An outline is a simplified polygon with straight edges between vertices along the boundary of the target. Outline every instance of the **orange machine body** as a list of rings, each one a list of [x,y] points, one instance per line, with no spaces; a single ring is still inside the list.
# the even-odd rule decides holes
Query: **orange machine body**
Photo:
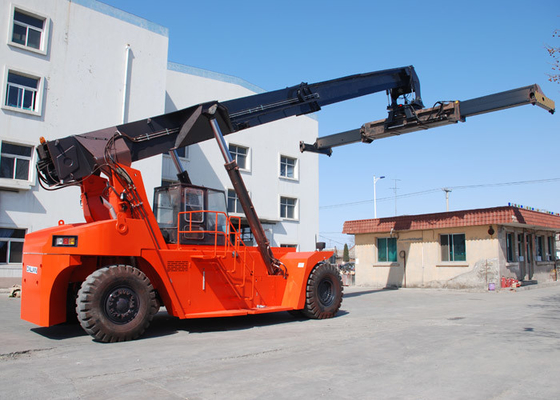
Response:
[[[170,315],[183,318],[223,317],[302,309],[305,302],[306,283],[311,271],[317,264],[331,256],[333,252],[298,252],[290,248],[272,248],[273,254],[283,264],[284,274],[270,275],[257,248],[244,246],[239,229],[239,219],[227,217],[227,232],[209,232],[217,238],[213,244],[171,244],[165,242],[154,215],[150,209],[134,210],[125,206],[117,194],[124,189],[116,182],[111,182],[114,190],[105,190],[108,181],[98,176],[91,176],[82,183],[82,202],[86,224],[65,224],[27,234],[24,245],[21,318],[41,326],[52,326],[66,321],[68,300],[73,300],[71,288],[78,286],[95,270],[109,265],[126,264],[140,269],[147,275]],[[139,204],[148,204],[139,171],[123,166],[134,180]],[[215,211],[199,211],[217,218]],[[183,229],[179,234],[193,233]]]

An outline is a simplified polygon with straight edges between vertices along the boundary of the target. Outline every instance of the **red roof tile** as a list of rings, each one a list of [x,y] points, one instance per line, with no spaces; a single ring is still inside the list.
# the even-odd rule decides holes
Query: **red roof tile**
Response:
[[[520,224],[560,230],[560,216],[507,206],[500,207],[439,213],[403,216],[388,218],[348,221],[344,222],[343,233],[352,234],[358,234],[382,232],[388,232],[392,229],[396,231],[419,230],[453,227],[475,226],[497,224]]]

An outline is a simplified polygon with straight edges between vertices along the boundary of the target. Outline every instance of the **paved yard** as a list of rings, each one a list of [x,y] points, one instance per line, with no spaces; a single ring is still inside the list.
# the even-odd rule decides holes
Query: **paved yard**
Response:
[[[73,398],[264,399],[543,399],[560,398],[560,286],[517,292],[459,292],[439,290],[404,289],[379,291],[366,288],[347,288],[341,312],[335,319],[318,321],[292,318],[288,313],[233,318],[180,321],[159,313],[143,339],[119,344],[102,344],[94,342],[74,324],[41,329],[19,319],[19,299],[9,299],[5,293],[0,293],[0,398]]]

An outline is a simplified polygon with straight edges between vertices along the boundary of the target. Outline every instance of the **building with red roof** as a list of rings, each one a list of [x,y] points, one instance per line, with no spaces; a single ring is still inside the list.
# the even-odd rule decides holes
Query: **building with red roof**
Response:
[[[497,288],[518,281],[522,284],[556,280],[556,236],[560,231],[560,215],[511,206],[491,208],[351,221],[344,222],[343,233],[355,235],[356,273],[356,284],[377,287],[423,287],[462,288]]]

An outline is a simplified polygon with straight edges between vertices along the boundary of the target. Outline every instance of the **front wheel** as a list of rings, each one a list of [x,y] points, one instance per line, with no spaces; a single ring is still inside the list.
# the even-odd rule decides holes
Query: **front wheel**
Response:
[[[342,302],[343,292],[342,280],[338,271],[333,265],[327,264],[318,264],[312,271],[308,279],[306,291],[306,302],[303,310],[303,314],[310,318],[319,319],[331,318],[335,316],[340,307]]]
[[[154,289],[146,275],[136,268],[126,265],[115,265],[97,270],[84,281],[78,295],[76,310],[80,324],[85,331],[97,340],[103,342],[114,342],[132,340],[138,338],[147,328],[158,309],[158,305]]]

